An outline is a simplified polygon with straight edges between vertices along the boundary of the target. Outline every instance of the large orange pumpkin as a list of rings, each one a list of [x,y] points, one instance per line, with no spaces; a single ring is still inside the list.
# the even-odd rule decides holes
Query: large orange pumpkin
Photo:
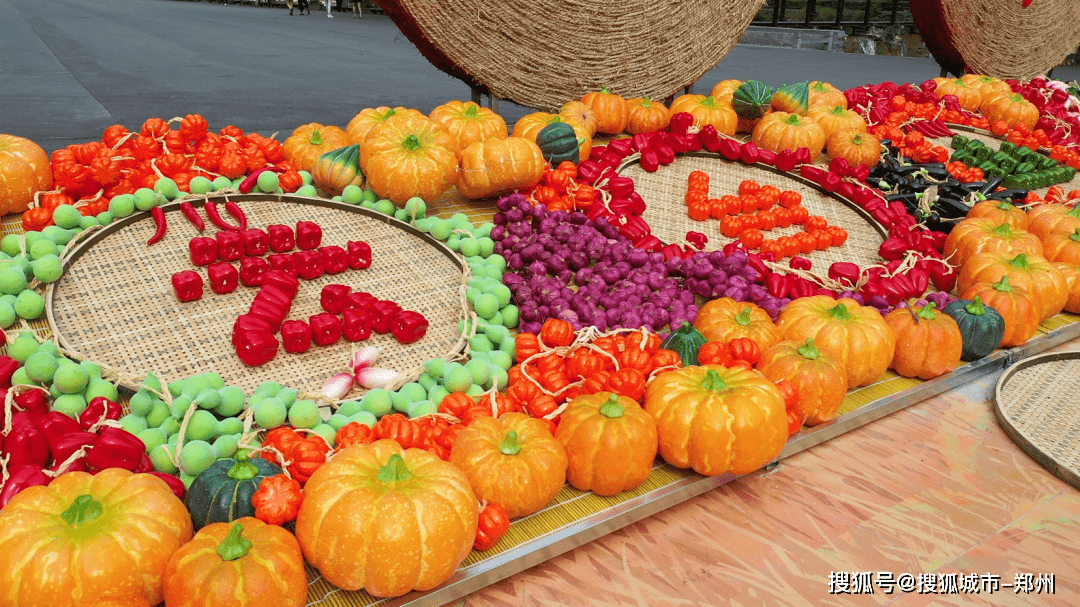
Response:
[[[328,126],[317,123],[310,123],[297,127],[283,143],[284,159],[290,163],[298,170],[311,171],[315,164],[316,159],[323,154],[349,145],[353,142],[346,132],[335,126]]]
[[[164,575],[165,604],[169,607],[303,607],[306,602],[308,583],[300,546],[293,534],[277,525],[269,525],[253,517],[243,517],[228,523],[215,523],[202,528],[191,541],[175,552],[169,562]]]
[[[459,433],[451,451],[450,461],[465,473],[478,497],[502,505],[512,519],[535,513],[548,504],[565,484],[568,459],[565,447],[551,435],[545,422],[522,413],[507,413],[498,418],[486,417],[479,418]]]
[[[1034,206],[1028,212],[1028,225],[1026,229],[1037,237],[1044,240],[1051,234],[1055,232],[1062,232],[1071,233],[1080,227],[1080,205],[1071,206],[1063,204],[1056,204],[1048,203]]]
[[[357,113],[350,121],[346,127],[346,131],[353,143],[362,144],[367,134],[373,127],[386,121],[389,117],[399,114],[423,115],[417,110],[400,106],[392,108],[385,106],[375,108],[366,108]]]
[[[896,349],[892,364],[893,369],[901,376],[928,380],[952,371],[960,364],[963,347],[963,340],[959,327],[954,319],[948,315],[935,310],[932,303],[926,306],[898,308],[889,313],[885,320],[896,335]]]
[[[492,138],[506,138],[508,134],[507,126],[503,118],[490,109],[482,107],[473,102],[464,102],[457,100],[452,100],[433,109],[428,117],[443,124],[457,140],[459,148],[463,150],[473,143],[483,141]]]
[[[534,142],[520,137],[506,137],[474,142],[462,152],[461,169],[457,188],[466,198],[475,199],[485,198],[536,185],[543,175],[546,164],[542,152]]]
[[[984,282],[975,284],[962,293],[961,299],[970,300],[977,296],[981,298],[984,304],[991,307],[1001,315],[1004,321],[1005,329],[1000,346],[1009,347],[1022,345],[1037,333],[1040,320],[1039,305],[1033,296],[1023,288],[1011,286],[1009,277],[1005,276],[998,282],[993,284]]]
[[[843,92],[839,89],[827,82],[817,81],[810,81],[808,89],[808,101],[811,109],[815,106],[821,106],[827,108],[833,108],[839,106],[845,109],[847,108],[847,99]]]
[[[728,297],[722,297],[708,302],[701,307],[694,321],[694,327],[709,341],[727,342],[740,337],[749,338],[757,344],[762,353],[781,339],[781,331],[773,322],[769,314],[752,302],[740,302]]]
[[[1021,288],[1030,293],[1037,303],[1041,321],[1052,317],[1064,308],[1068,295],[1068,288],[1065,279],[1046,259],[1039,255],[998,253],[984,253],[972,257],[962,268],[957,280],[957,292],[965,292],[977,283],[995,283],[1005,276],[1009,278],[1010,285]]]
[[[49,158],[43,149],[31,140],[7,134],[0,134],[0,215],[25,211],[33,200],[35,192],[51,190],[54,183]]]
[[[694,117],[694,125],[700,127],[711,125],[720,133],[731,135],[735,134],[738,122],[738,117],[731,105],[730,100],[718,100],[710,96],[691,94],[685,94],[678,97],[673,101],[670,109],[672,114],[684,112],[689,113]]]
[[[192,537],[192,521],[186,509],[164,481],[152,475],[135,474],[119,468],[110,468],[93,475],[82,472],[63,473],[47,486],[30,487],[17,494],[0,512],[0,605],[26,607],[76,607],[103,597],[141,595],[153,606],[162,601],[163,574],[171,555]]]
[[[645,388],[645,409],[656,419],[660,454],[667,463],[679,468],[691,468],[700,474],[712,476],[726,473],[745,474],[765,466],[778,456],[788,437],[786,411],[782,395],[773,383],[754,371],[736,367],[728,368],[717,365],[685,367],[657,375]]]
[[[655,420],[634,399],[605,392],[600,392],[573,398],[562,415],[554,437],[565,447],[568,458],[567,479],[572,486],[583,491],[590,490],[601,496],[609,496],[636,488],[648,478],[658,449],[658,441]]]
[[[572,124],[577,124],[583,127],[590,137],[596,135],[597,123],[597,115],[589,106],[578,100],[572,100],[564,104],[560,109],[559,114],[565,122]]]
[[[1033,130],[1039,118],[1039,110],[1035,105],[1027,101],[1020,94],[1001,94],[982,101],[980,105],[980,110],[983,114],[992,124],[998,121],[1003,121],[1011,128],[1021,125]]]
[[[430,590],[447,580],[473,547],[478,519],[478,503],[467,478],[457,467],[422,449],[402,449],[394,440],[380,440],[367,445],[354,445],[340,452],[314,473],[304,488],[305,495],[296,522],[296,535],[306,560],[329,582],[345,590],[364,590],[377,597],[401,596],[412,590]]]
[[[830,107],[822,105],[812,105],[806,114],[821,126],[824,134],[827,139],[837,132],[845,130],[853,130],[861,133],[865,133],[869,130],[865,119],[857,113],[846,109],[842,104]]]
[[[671,112],[663,103],[645,97],[628,99],[629,116],[626,131],[633,134],[658,131],[666,129],[670,120]]]
[[[976,254],[986,252],[996,252],[1016,254],[1022,253],[1038,255],[1042,255],[1042,244],[1039,238],[1027,231],[1014,228],[1009,224],[998,223],[988,218],[974,218],[961,221],[952,230],[944,243],[944,255],[954,263],[962,265]]]
[[[579,143],[579,159],[587,159],[591,153],[592,145],[592,138],[585,123],[579,122],[572,118],[558,114],[553,114],[542,112],[535,112],[524,116],[516,122],[511,136],[524,138],[534,143],[540,131],[545,127],[553,123],[564,122],[571,126]]]
[[[609,91],[606,87],[602,87],[601,91],[587,93],[580,100],[596,114],[596,132],[612,135],[621,133],[625,128],[629,118],[628,108],[625,98]]]
[[[456,183],[460,151],[456,139],[442,124],[421,115],[397,114],[371,129],[361,146],[361,167],[371,188],[380,196],[400,205],[417,196],[427,201],[434,201],[445,191]]]
[[[952,95],[956,96],[961,107],[965,110],[973,112],[978,111],[982,98],[979,86],[976,82],[970,84],[960,79],[946,80],[940,81],[935,92],[940,97],[947,95]]]
[[[1013,205],[1007,200],[985,200],[977,203],[970,209],[965,217],[969,219],[976,218],[984,218],[992,220],[997,224],[1007,223],[1014,228],[1026,230],[1029,222],[1028,215],[1024,210]]]
[[[845,159],[851,166],[864,165],[874,168],[879,163],[881,155],[881,147],[878,138],[872,134],[853,130],[842,130],[834,133],[827,139],[827,152],[830,157]]]
[[[797,299],[785,306],[778,319],[778,325],[783,333],[784,339],[800,342],[813,338],[818,348],[839,360],[847,373],[849,388],[871,384],[878,380],[891,364],[894,353],[896,340],[894,333],[875,309],[862,306],[855,300],[848,298],[833,299],[827,296],[812,296]]]
[[[826,352],[819,350],[812,337],[802,342],[782,341],[762,352],[757,368],[767,378],[774,382],[787,381],[794,383],[799,395],[799,409],[805,417],[805,424],[812,426],[832,420],[845,398],[848,387],[847,374],[840,361]]]
[[[821,126],[811,118],[797,114],[784,112],[771,112],[763,117],[754,128],[751,140],[760,148],[767,149],[778,153],[786,149],[793,150],[804,147],[809,149],[812,158],[819,156],[825,145],[825,135]]]

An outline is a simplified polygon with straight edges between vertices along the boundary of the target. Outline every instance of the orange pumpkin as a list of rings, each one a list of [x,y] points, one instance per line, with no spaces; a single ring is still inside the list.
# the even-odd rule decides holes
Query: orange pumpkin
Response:
[[[31,140],[7,134],[0,134],[0,214],[16,213],[26,210],[34,198],[35,192],[51,190],[54,182],[49,157],[41,147]]]
[[[860,132],[856,130],[844,130],[833,133],[828,139],[827,148],[828,156],[836,158],[843,158],[852,166],[863,164],[869,167],[874,167],[879,163],[881,154],[881,146],[877,137],[869,133]]]
[[[1064,262],[1073,265],[1080,265],[1080,228],[1077,228],[1074,232],[1070,233],[1058,232],[1052,233],[1043,240],[1045,257],[1052,262]]]
[[[1061,262],[1056,262],[1051,265],[1056,269],[1065,277],[1068,290],[1068,296],[1064,311],[1072,313],[1080,313],[1080,267],[1074,264],[1069,264]]]
[[[725,102],[730,103],[736,89],[744,83],[739,80],[730,79],[718,82],[711,90],[709,95],[719,102]]]
[[[1000,346],[1009,347],[1022,345],[1037,333],[1040,320],[1039,305],[1033,296],[1021,287],[1010,286],[1009,276],[1005,276],[997,283],[977,283],[962,293],[961,299],[971,300],[976,296],[980,297],[984,304],[993,308],[1000,313],[1004,320],[1005,330]]]
[[[986,252],[998,252],[1016,254],[1042,255],[1042,244],[1038,237],[1024,230],[1017,229],[1006,223],[999,223],[987,218],[975,218],[962,220],[954,227],[945,241],[944,254],[947,258],[951,258],[952,263],[962,265],[976,254]]]
[[[588,133],[587,127],[583,124],[574,122],[559,114],[553,114],[542,112],[535,112],[522,117],[516,122],[511,136],[524,138],[535,143],[539,132],[545,127],[553,123],[564,122],[571,126],[579,143],[579,158],[587,159],[591,153],[592,145],[592,138]]]
[[[738,121],[738,117],[729,101],[722,101],[709,96],[690,94],[685,94],[678,97],[673,101],[670,109],[672,114],[684,112],[689,113],[694,117],[694,126],[701,127],[711,124],[720,133],[731,135],[735,134]]]
[[[867,123],[858,113],[848,110],[843,106],[839,105],[830,107],[822,105],[812,105],[807,115],[821,126],[827,140],[836,132],[847,130],[852,130],[864,133],[868,131]]]
[[[979,86],[973,83],[969,85],[960,79],[953,79],[940,82],[935,91],[940,98],[946,95],[952,95],[956,96],[961,107],[965,110],[973,112],[978,111],[982,98]]]
[[[536,185],[543,175],[546,164],[541,151],[533,141],[519,137],[506,137],[474,142],[463,151],[461,158],[461,170],[457,188],[466,198],[477,199],[490,197],[517,189],[526,188]]]
[[[834,108],[838,106],[847,109],[847,98],[842,91],[829,83],[820,81],[812,81],[809,83],[808,94],[809,104],[811,109],[815,106],[821,106],[827,108]]]
[[[1048,203],[1034,206],[1028,210],[1028,225],[1026,229],[1040,239],[1046,239],[1049,234],[1056,232],[1062,232],[1071,233],[1080,227],[1080,205],[1070,206],[1063,204],[1054,204]]]
[[[601,91],[587,93],[580,100],[596,114],[596,132],[613,135],[621,133],[625,128],[629,118],[628,107],[625,99],[619,95],[609,92],[606,87],[602,87]]]
[[[1028,215],[1024,210],[1013,205],[1007,200],[985,200],[974,205],[967,214],[965,218],[984,218],[992,220],[997,224],[1007,223],[1014,228],[1026,230],[1028,226]]]
[[[973,257],[963,266],[957,280],[957,290],[962,293],[977,283],[995,283],[1007,275],[1012,286],[1021,288],[1030,293],[1037,302],[1041,321],[1051,317],[1063,309],[1068,296],[1068,289],[1064,278],[1043,256],[1027,254],[984,253]]]
[[[522,413],[507,413],[498,418],[484,417],[479,418],[459,433],[451,451],[450,461],[465,473],[478,497],[502,505],[512,519],[535,513],[548,504],[565,484],[568,459],[565,447],[551,435],[545,422]]]
[[[493,138],[506,138],[508,134],[507,126],[503,118],[490,109],[482,107],[473,102],[463,102],[456,99],[434,108],[428,117],[443,124],[457,140],[459,148],[463,150],[473,143]]]
[[[785,339],[800,342],[813,338],[818,349],[829,354],[841,362],[847,374],[849,388],[871,384],[878,380],[888,368],[893,358],[896,340],[894,333],[875,309],[862,306],[855,300],[848,298],[833,299],[824,295],[799,298],[786,305],[778,318],[778,324]]]
[[[711,476],[727,473],[745,474],[765,466],[778,456],[788,438],[787,415],[782,395],[773,383],[754,371],[736,367],[728,368],[717,365],[687,366],[660,374],[648,384],[645,394],[645,408],[656,420],[660,454],[667,463],[678,468],[691,468],[700,474]]]
[[[992,124],[998,121],[1003,121],[1011,128],[1021,125],[1033,130],[1039,118],[1039,110],[1035,105],[1027,101],[1020,94],[1002,94],[983,100],[980,105],[980,110],[983,114]]]
[[[79,607],[153,607],[142,594],[132,594],[124,596],[108,596],[81,603]]]
[[[371,129],[361,146],[361,167],[371,188],[380,196],[400,205],[417,196],[427,201],[434,201],[445,191],[456,183],[460,150],[454,137],[443,125],[422,115],[397,114],[390,117],[382,124]]]
[[[165,603],[170,607],[234,607],[257,606],[303,607],[306,602],[308,583],[299,543],[290,532],[277,525],[269,525],[255,518],[244,517],[228,523],[215,523],[202,528],[193,539],[173,554],[163,575]]]
[[[642,98],[635,98],[627,100],[629,111],[629,117],[626,131],[632,134],[659,131],[666,129],[670,120],[671,113],[663,103],[651,100],[647,97]]]
[[[403,449],[394,440],[379,440],[370,444],[347,447],[318,469],[304,487],[304,498],[296,522],[296,536],[305,558],[329,582],[344,590],[364,590],[377,597],[401,596],[412,590],[430,590],[449,578],[472,548],[478,522],[478,503],[466,477],[457,467],[422,449]]]
[[[769,314],[752,302],[740,302],[728,297],[722,297],[708,302],[701,307],[694,322],[694,327],[709,341],[728,342],[736,338],[743,337],[749,338],[757,344],[760,351],[765,351],[781,339],[781,331],[773,322]]]
[[[151,475],[135,474],[119,468],[110,468],[93,475],[82,472],[70,472],[57,477],[47,486],[30,487],[17,494],[0,512],[0,604],[24,607],[75,607],[103,597],[143,596],[152,606],[162,602],[162,577],[169,559],[193,535],[191,518],[183,504],[163,480]]]
[[[1000,79],[984,75],[970,74],[964,74],[960,79],[968,85],[977,87],[983,100],[1002,94],[1012,94],[1012,89],[1008,83]]]
[[[565,448],[568,459],[567,479],[572,486],[583,491],[592,491],[598,495],[609,496],[636,488],[648,478],[658,449],[656,422],[634,399],[606,392],[579,396],[571,401],[561,416],[555,437]]]
[[[935,311],[935,306],[932,302],[928,306],[897,308],[889,313],[885,320],[896,336],[896,350],[891,367],[901,376],[928,380],[952,371],[960,364],[963,347],[963,339],[956,321],[948,315]]]
[[[596,134],[597,124],[597,117],[595,111],[589,106],[578,100],[572,100],[564,104],[560,109],[559,114],[565,122],[581,125],[591,138]]]
[[[389,117],[399,114],[423,115],[417,110],[399,106],[392,108],[385,106],[374,108],[365,108],[356,114],[347,125],[346,131],[353,143],[362,144],[367,134],[373,127],[386,121]]]
[[[819,156],[825,145],[825,136],[822,127],[811,118],[797,114],[784,112],[771,112],[760,119],[752,134],[752,141],[760,148],[767,149],[778,153],[786,149],[793,150],[804,147],[808,148],[813,159]]]
[[[757,368],[767,378],[774,382],[788,381],[794,384],[800,397],[799,408],[809,426],[817,425],[832,420],[845,398],[848,387],[847,374],[841,362],[829,354],[818,349],[812,337],[802,342],[782,340],[762,353]]]
[[[346,132],[335,126],[327,126],[317,123],[310,123],[297,127],[283,143],[283,149],[284,159],[294,166],[296,170],[311,171],[318,157],[330,151],[345,147],[353,143],[351,139]]]

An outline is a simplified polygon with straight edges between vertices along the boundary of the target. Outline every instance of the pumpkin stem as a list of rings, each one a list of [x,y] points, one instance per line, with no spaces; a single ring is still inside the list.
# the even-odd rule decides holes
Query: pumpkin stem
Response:
[[[975,316],[980,316],[986,314],[987,311],[980,297],[976,295],[973,298],[972,302],[966,305],[964,309],[968,313]]]
[[[1008,275],[1004,275],[1000,281],[992,285],[993,289],[1003,292],[1011,292],[1012,289],[1009,283]]]
[[[840,116],[845,112],[845,108],[839,105],[834,107],[831,111],[832,114],[836,116]]]
[[[310,143],[313,145],[321,145],[323,142],[321,135],[321,133],[318,129],[314,129],[310,137]]]
[[[735,316],[734,320],[741,326],[748,326],[751,322],[751,318],[750,307],[746,306],[739,314]]]
[[[382,482],[387,483],[395,483],[407,481],[413,475],[408,470],[402,456],[396,453],[391,455],[386,464],[380,468],[377,474],[377,479]]]
[[[464,112],[464,116],[471,118],[475,118],[478,114],[479,109],[477,105],[471,102],[466,108]]]
[[[1080,242],[1080,228],[1077,228],[1071,236],[1070,234],[1070,239],[1077,242]]]
[[[1023,269],[1027,269],[1029,265],[1026,254],[1021,253],[1008,262],[1012,266]]]
[[[516,431],[511,430],[506,435],[503,440],[498,446],[500,452],[506,455],[517,455],[520,451],[521,447],[518,441],[518,435]]]
[[[61,518],[70,526],[77,527],[83,524],[93,521],[102,515],[104,510],[100,501],[94,500],[92,496],[88,494],[84,494],[75,498],[70,507],[61,514]]]
[[[606,86],[607,85],[602,85],[601,90],[600,92],[603,94],[610,94],[610,92]]]
[[[619,418],[623,415],[625,408],[620,402],[619,395],[613,394],[602,404],[599,409],[600,414],[608,418]]]
[[[239,523],[235,523],[231,528],[228,534],[218,545],[216,551],[219,556],[225,561],[231,561],[239,559],[247,555],[252,546],[252,542],[242,535],[243,531],[243,524]]]
[[[1080,204],[1076,204],[1066,214],[1072,217],[1080,219]]]
[[[807,338],[806,342],[801,346],[797,350],[800,356],[809,360],[815,360],[820,356],[820,352],[813,340],[813,338]]]
[[[1011,235],[1012,231],[1012,226],[1007,223],[1003,223],[996,226],[990,230],[993,233],[1000,236],[1007,236]]]
[[[386,120],[390,117],[395,115],[397,110],[393,109],[389,109],[382,117],[382,121]]]
[[[713,108],[716,104],[715,99],[710,95],[705,98],[701,103],[701,105],[706,107]]]
[[[919,310],[916,314],[917,318],[924,320],[933,320],[937,316],[935,312],[936,305],[934,302],[930,302]]]
[[[406,139],[402,141],[402,145],[406,150],[411,151],[415,151],[421,148],[421,144],[418,138],[415,134],[410,134]]]
[[[997,206],[998,209],[1004,211],[1010,211],[1015,208],[1008,200],[1002,200]]]
[[[828,314],[833,318],[837,320],[846,321],[852,318],[845,305],[841,303],[828,311]]]
[[[794,126],[800,126],[799,115],[794,113],[792,113],[785,119],[782,121],[786,124]]]
[[[248,480],[257,476],[259,472],[257,467],[251,463],[247,457],[238,457],[234,465],[228,470],[227,475],[230,479],[237,480]]]
[[[641,107],[647,108],[651,107],[651,102],[650,98],[648,96],[644,97],[641,103]]]
[[[704,389],[712,391],[723,391],[728,389],[728,388],[719,373],[713,369],[709,369],[707,372],[702,384]]]
[[[857,132],[856,133],[853,138],[852,136],[851,143],[857,146],[862,145],[863,141],[862,134]]]

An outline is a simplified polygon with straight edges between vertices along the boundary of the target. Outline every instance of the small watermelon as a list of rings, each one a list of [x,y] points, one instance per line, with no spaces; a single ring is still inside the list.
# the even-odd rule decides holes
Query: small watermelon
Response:
[[[539,131],[535,142],[540,149],[545,159],[550,165],[555,166],[566,160],[576,163],[580,161],[579,147],[580,143],[572,126],[564,122],[553,122]]]
[[[311,171],[312,179],[315,186],[333,196],[339,196],[347,185],[353,185],[363,187],[365,179],[359,167],[359,144],[354,144],[326,152],[317,158]]]
[[[805,115],[809,108],[809,80],[791,85],[784,85],[778,88],[773,95],[771,101],[771,105],[774,110],[796,114]]]
[[[774,93],[773,89],[759,81],[751,80],[742,84],[734,91],[732,99],[732,106],[736,113],[741,119],[750,120],[755,120],[765,115],[770,109]]]

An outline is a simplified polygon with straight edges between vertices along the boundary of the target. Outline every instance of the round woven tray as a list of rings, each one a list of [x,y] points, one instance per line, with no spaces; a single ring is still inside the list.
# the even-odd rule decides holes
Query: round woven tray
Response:
[[[323,229],[322,245],[346,245],[347,241],[365,240],[373,249],[372,267],[302,282],[288,318],[303,320],[323,311],[318,300],[323,285],[340,283],[422,313],[431,323],[424,339],[404,346],[391,335],[373,333],[368,340],[352,343],[344,340],[327,347],[313,346],[304,354],[290,354],[280,347],[274,360],[260,367],[247,367],[238,359],[230,339],[234,319],[247,311],[258,289],[241,285],[231,294],[219,295],[210,290],[205,268],[194,267],[189,260],[188,241],[198,233],[180,214],[177,203],[165,206],[169,229],[163,240],[147,248],[146,242],[155,230],[148,213],[139,213],[115,222],[89,237],[73,251],[62,278],[47,289],[47,314],[60,345],[86,358],[122,371],[130,384],[151,372],[167,382],[211,371],[219,372],[227,383],[252,392],[261,382],[272,380],[315,394],[331,375],[347,370],[351,352],[369,344],[383,349],[376,366],[407,373],[431,358],[448,356],[459,340],[458,322],[465,314],[460,292],[463,276],[462,262],[453,251],[408,224],[364,208],[319,199],[288,195],[251,194],[227,197],[239,203],[252,227],[313,221]],[[204,277],[204,296],[195,302],[180,303],[171,286],[172,273],[194,269]],[[213,236],[215,230],[210,222],[204,236]],[[209,199],[221,203],[224,197]]]
[[[765,0],[686,0],[660,4],[643,0],[508,0],[496,3],[466,0],[377,0],[406,36],[433,65],[472,86],[528,107],[549,111],[604,85],[621,96],[664,98],[694,82],[730,51]]]
[[[720,220],[711,218],[704,221],[693,221],[688,215],[684,198],[689,174],[697,169],[710,175],[710,197],[717,198],[727,194],[737,194],[739,184],[744,180],[753,180],[762,185],[771,184],[783,190],[792,190],[802,194],[802,204],[811,214],[825,217],[829,225],[842,226],[850,236],[844,245],[803,255],[814,263],[814,269],[820,272],[836,261],[851,261],[865,268],[881,262],[877,251],[888,234],[865,211],[843,199],[827,194],[800,177],[768,167],[726,160],[718,155],[703,153],[690,153],[678,157],[674,162],[651,173],[644,171],[635,160],[619,168],[619,173],[634,180],[635,188],[648,204],[643,217],[652,228],[652,233],[665,243],[683,242],[688,231],[702,232],[709,238],[705,250],[718,250],[734,240],[720,234]],[[802,232],[802,226],[793,225],[786,228],[777,228],[765,234],[769,240]]]
[[[1080,352],[1073,351],[1038,355],[1018,362],[1005,371],[999,380],[995,390],[995,413],[1003,429],[1026,453],[1054,474],[1080,490]]]

